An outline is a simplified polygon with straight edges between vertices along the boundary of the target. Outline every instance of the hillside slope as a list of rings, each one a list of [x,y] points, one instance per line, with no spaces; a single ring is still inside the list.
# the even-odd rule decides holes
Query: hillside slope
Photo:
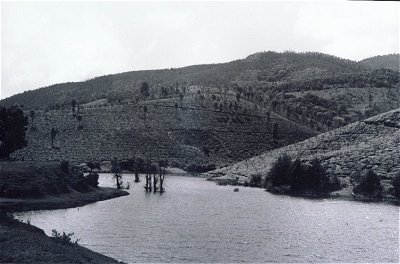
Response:
[[[245,180],[252,175],[260,173],[265,177],[272,165],[280,155],[287,154],[293,158],[297,157],[305,161],[313,159],[314,157],[318,158],[326,169],[329,175],[337,175],[343,184],[351,187],[350,176],[352,173],[366,169],[371,169],[381,177],[386,194],[390,187],[389,183],[393,176],[400,171],[400,108],[399,108],[341,128],[324,133],[301,142],[270,151],[256,157],[242,161],[231,166],[213,171],[209,173],[210,176],[228,180],[236,177]],[[346,191],[350,192],[351,188],[347,188]]]
[[[278,53],[269,51],[253,54],[244,59],[218,64],[189,66],[183,68],[129,72],[99,77],[84,82],[59,84],[16,95],[0,101],[0,105],[9,106],[17,103],[23,105],[27,115],[32,108],[36,111],[34,126],[28,133],[28,147],[11,155],[17,159],[40,160],[69,160],[73,163],[110,160],[114,157],[121,159],[131,159],[136,156],[154,159],[167,158],[181,167],[195,164],[224,166],[300,140],[400,107],[400,73],[387,69],[371,70],[356,62],[314,52],[299,53],[289,52]],[[55,139],[55,148],[50,147],[50,132],[53,127],[59,131]]]
[[[87,103],[94,100],[106,98],[113,100],[135,99],[139,92],[141,83],[145,81],[150,85],[150,96],[156,95],[162,86],[166,88],[177,85],[188,85],[213,86],[229,85],[235,82],[259,81],[282,82],[318,78],[344,73],[354,73],[364,70],[362,66],[355,62],[316,52],[300,53],[289,52],[279,53],[269,51],[257,53],[240,60],[224,63],[205,65],[197,65],[174,69],[135,71],[98,77],[84,82],[72,82],[53,85],[15,95],[0,101],[0,105],[10,106],[16,103],[23,104],[28,108],[43,109],[47,106],[63,105],[68,106],[73,98],[81,103]]]
[[[214,164],[221,166],[260,154],[265,151],[301,140],[317,134],[312,130],[292,122],[278,115],[272,113],[269,118],[262,114],[262,109],[249,113],[245,109],[253,107],[251,103],[241,100],[241,108],[232,111],[207,107],[213,101],[209,99],[197,100],[193,97],[188,95],[182,100],[172,98],[161,100],[147,101],[142,104],[106,105],[82,107],[80,111],[81,121],[76,120],[71,111],[56,110],[44,111],[37,111],[33,126],[27,132],[28,146],[12,154],[15,159],[36,160],[67,160],[73,163],[109,161],[115,157],[122,161],[136,157],[151,158],[155,161],[165,158],[181,167],[191,164]],[[59,131],[54,140],[54,147],[51,147],[50,129],[55,128]],[[275,139],[272,135],[273,124],[277,125],[277,134]]]
[[[381,56],[376,56],[369,58],[365,59],[359,62],[359,63],[368,68],[373,69],[379,69],[383,68],[390,69],[395,71],[399,71],[400,69],[400,54],[390,54]]]

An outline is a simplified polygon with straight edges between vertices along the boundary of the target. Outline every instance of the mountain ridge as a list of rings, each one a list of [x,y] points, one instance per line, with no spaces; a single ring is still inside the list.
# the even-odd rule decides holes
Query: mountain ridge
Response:
[[[279,53],[270,51],[266,52],[261,52],[250,55],[243,59],[222,63],[194,65],[178,68],[132,71],[100,76],[85,81],[77,82],[69,82],[51,85],[11,96],[0,101],[0,105],[4,105],[8,106],[20,102],[29,108],[34,107],[39,107],[43,108],[53,103],[68,104],[73,98],[85,104],[95,97],[97,99],[113,97],[103,93],[114,90],[121,92],[120,90],[137,90],[142,81],[148,81],[150,86],[166,84],[167,85],[173,82],[177,82],[192,81],[194,85],[203,85],[208,82],[219,78],[215,72],[227,74],[233,79],[238,78],[240,72],[247,70],[258,70],[273,69],[272,65],[287,64],[299,64],[301,69],[307,68],[306,65],[310,66],[317,65],[319,60],[328,65],[326,66],[329,70],[351,72],[357,70],[363,70],[363,66],[357,62],[321,53],[313,52],[298,53],[290,52]],[[40,97],[41,101],[36,102],[33,104],[24,97],[31,97],[34,95]],[[90,92],[82,98],[78,93],[85,93],[81,90],[90,90]],[[219,81],[227,83],[224,79]],[[123,85],[118,87],[118,82]],[[60,93],[60,89],[65,91]],[[53,92],[55,96],[50,96]],[[265,67],[271,65],[271,67]]]

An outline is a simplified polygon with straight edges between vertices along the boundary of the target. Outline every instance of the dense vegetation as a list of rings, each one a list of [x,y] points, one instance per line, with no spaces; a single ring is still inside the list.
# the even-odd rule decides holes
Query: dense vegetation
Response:
[[[191,66],[177,69],[138,71],[98,77],[84,82],[58,84],[32,91],[28,91],[5,99],[1,103],[5,105],[11,105],[16,103],[23,104],[26,108],[57,109],[69,107],[71,100],[75,100],[82,104],[102,99],[106,99],[110,101],[121,101],[126,100],[139,101],[145,99],[152,99],[174,95],[184,94],[187,87],[191,86],[218,87],[234,91],[241,92],[243,96],[259,99],[277,92],[281,92],[328,89],[334,87],[345,87],[392,86],[398,83],[398,73],[388,70],[371,71],[366,68],[362,64],[328,55],[314,52],[302,53],[287,52],[279,53],[269,51],[254,54],[242,60],[238,60],[227,63]]]
[[[400,106],[399,72],[388,69],[370,69],[359,63],[320,53],[262,52],[251,55],[244,59],[220,64],[188,66],[183,68],[130,72],[99,77],[83,82],[58,84],[13,96],[0,101],[1,106],[19,103],[30,117],[33,129],[27,132],[31,145],[12,157],[39,160],[48,158],[52,160],[69,160],[74,163],[93,161],[100,162],[115,156],[120,160],[128,160],[138,156],[145,158],[155,155],[162,159],[166,158],[180,167],[196,172],[208,170],[207,166],[222,166],[260,154],[265,151],[291,144],[315,135]],[[50,143],[51,149],[43,148]]]
[[[376,56],[365,59],[359,62],[361,64],[365,66],[366,67],[373,69],[379,69],[383,68],[390,69],[395,71],[399,71],[400,69],[400,54],[388,54],[390,55]]]
[[[271,168],[265,181],[265,187],[268,189],[273,191],[275,187],[287,186],[288,187],[287,191],[294,193],[304,192],[327,193],[336,190],[340,188],[340,181],[335,177],[329,177],[319,160],[315,158],[308,163],[304,163],[298,158],[293,160],[288,156],[284,154],[278,158]]]
[[[28,117],[24,115],[23,111],[19,106],[15,105],[8,108],[4,107],[0,107],[0,159],[5,158],[9,158],[10,153],[11,153],[26,146],[25,134],[27,129],[28,121]]]
[[[55,195],[77,191],[83,193],[92,191],[93,189],[88,183],[82,172],[78,169],[68,165],[68,162],[43,162],[21,161],[0,161],[0,197],[13,198],[42,197],[48,195]]]
[[[356,185],[352,191],[356,194],[360,194],[376,198],[382,198],[382,192],[383,188],[381,184],[381,180],[379,176],[372,170],[368,170],[363,174],[361,174],[361,176],[356,178]]]

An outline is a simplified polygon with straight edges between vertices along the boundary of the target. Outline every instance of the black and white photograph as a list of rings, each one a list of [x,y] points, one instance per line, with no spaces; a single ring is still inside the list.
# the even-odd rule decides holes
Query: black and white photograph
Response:
[[[0,263],[339,263],[400,263],[400,3],[395,1],[20,1],[1,0],[0,177]]]

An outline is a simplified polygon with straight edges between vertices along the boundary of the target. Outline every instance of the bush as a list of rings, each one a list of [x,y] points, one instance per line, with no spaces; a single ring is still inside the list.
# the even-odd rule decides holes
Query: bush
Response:
[[[98,178],[99,180],[99,175],[98,173],[90,172],[85,178],[86,183],[91,186],[97,188],[98,188],[98,183],[99,185]]]
[[[255,174],[251,175],[249,183],[250,187],[261,187],[262,185],[262,175],[260,174]]]
[[[74,241],[72,239],[72,235],[73,237],[74,233],[67,233],[63,232],[62,234],[57,231],[56,229],[52,229],[52,237],[57,240],[63,243],[69,244],[78,245],[78,241],[81,239],[78,239]]]
[[[60,165],[61,170],[66,173],[69,173],[69,162],[67,161],[62,161]]]
[[[398,172],[396,176],[393,178],[391,182],[393,186],[393,194],[398,200],[400,197],[400,172]]]
[[[354,193],[359,194],[367,195],[372,197],[376,197],[378,198],[382,196],[382,189],[383,189],[380,181],[380,177],[374,172],[372,170],[368,170],[361,178],[360,181],[353,190]]]

